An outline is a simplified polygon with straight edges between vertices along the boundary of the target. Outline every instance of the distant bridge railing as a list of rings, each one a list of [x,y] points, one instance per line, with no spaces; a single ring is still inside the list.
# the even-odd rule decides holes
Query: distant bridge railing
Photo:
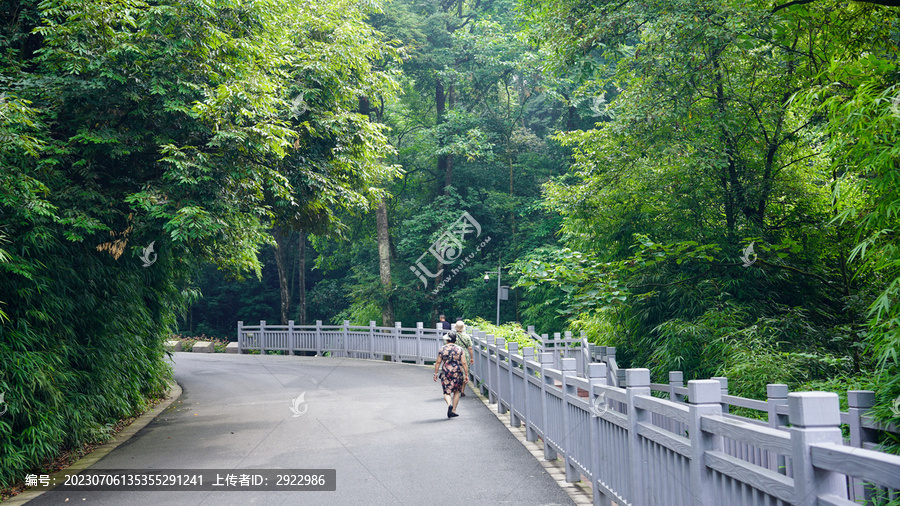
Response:
[[[684,385],[682,372],[669,372],[668,383],[651,383],[649,369],[618,369],[614,347],[593,346],[585,337],[575,338],[569,333],[539,336],[529,329],[529,335],[540,345],[520,350],[517,344],[474,330],[474,364],[470,370],[474,383],[503,414],[509,413],[511,426],[525,426],[528,441],[542,440],[546,459],[563,459],[567,481],[574,482],[584,478],[592,483],[595,504],[646,505],[833,505],[876,504],[900,499],[900,457],[875,451],[878,430],[897,432],[897,427],[880,425],[865,414],[876,398],[872,391],[848,391],[849,411],[840,413],[837,394],[821,392],[789,393],[786,385],[769,384],[767,401],[728,396],[728,379],[693,380]],[[264,320],[258,325],[238,324],[239,352],[277,350],[289,354],[312,354],[423,363],[434,361],[446,330],[425,327],[419,322],[415,328],[350,325],[346,320],[343,325],[267,325]],[[767,413],[767,422],[729,414],[731,406]],[[849,440],[843,439],[840,424],[849,427]]]
[[[257,325],[247,325],[239,320],[237,328],[238,353],[279,351],[288,354],[309,354],[368,359],[389,359],[393,361],[418,363],[433,362],[443,342],[442,337],[449,330],[425,327],[422,322],[417,322],[415,328],[403,327],[399,321],[392,327],[379,326],[372,320],[368,326],[355,326],[346,321],[341,325],[324,325],[321,320],[312,325],[298,325],[291,321],[286,325],[272,325],[263,320]],[[615,371],[615,348],[599,347],[593,348],[597,358],[592,358],[586,352],[585,337],[573,338],[571,332],[557,333],[551,336],[535,334],[530,327],[527,335],[539,343],[537,351],[553,353],[558,367],[560,358],[577,358],[579,365],[601,359],[609,361],[611,369]]]
[[[425,328],[421,322],[414,328],[404,328],[399,322],[393,327],[376,326],[374,321],[368,326],[351,326],[347,320],[343,325],[324,325],[319,320],[313,325],[295,325],[292,320],[286,325],[272,325],[262,321],[257,325],[247,325],[238,321],[238,354],[254,350],[261,352],[280,351],[286,354],[314,354],[320,356],[327,354],[338,357],[373,359],[389,358],[393,361],[423,363],[428,360],[433,361],[443,343],[442,337],[448,331],[435,328]]]

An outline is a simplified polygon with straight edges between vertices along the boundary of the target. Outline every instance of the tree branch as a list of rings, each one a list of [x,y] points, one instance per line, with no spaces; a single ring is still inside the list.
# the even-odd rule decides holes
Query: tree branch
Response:
[[[772,267],[777,268],[788,270],[798,273],[802,275],[812,277],[817,279],[824,283],[827,286],[831,287],[831,283],[823,277],[814,273],[806,272],[802,270],[788,265],[776,264],[771,263],[761,259],[757,258],[756,262],[765,265]]]
[[[634,289],[650,287],[667,287],[683,283],[694,280],[700,277],[700,275],[696,275],[689,278],[684,279],[669,283],[661,284],[651,283],[633,286],[634,287],[627,287],[630,289]],[[739,263],[734,265],[740,265]]]

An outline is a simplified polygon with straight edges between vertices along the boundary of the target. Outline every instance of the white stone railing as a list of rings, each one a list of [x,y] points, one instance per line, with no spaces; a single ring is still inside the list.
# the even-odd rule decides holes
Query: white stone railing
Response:
[[[594,504],[673,505],[850,505],[896,497],[900,488],[900,457],[867,449],[844,446],[840,425],[860,415],[840,412],[837,394],[824,392],[788,393],[784,385],[770,385],[770,399],[765,402],[724,395],[728,385],[724,378],[690,381],[685,389],[677,374],[670,375],[670,385],[651,385],[649,369],[625,369],[620,388],[609,384],[609,371],[606,362],[580,362],[577,358],[560,358],[526,348],[519,354],[518,345],[475,331],[475,387],[481,389],[501,414],[509,413],[511,426],[525,426],[528,441],[543,441],[545,458],[564,460],[567,481],[588,480],[594,488]],[[742,406],[771,412],[770,424],[727,414],[727,406]],[[652,389],[672,392],[677,402],[650,395]],[[869,395],[856,393],[856,402]]]
[[[511,426],[525,426],[527,440],[543,442],[546,459],[563,459],[568,481],[590,480],[595,504],[720,506],[733,504],[828,505],[873,504],[900,497],[900,457],[873,451],[879,430],[897,431],[896,427],[879,425],[865,414],[875,401],[871,391],[849,391],[849,411],[840,412],[837,394],[822,392],[789,393],[786,385],[770,384],[766,402],[729,395],[727,378],[689,381],[685,387],[682,372],[670,372],[667,384],[651,383],[649,369],[618,369],[615,348],[595,346],[568,333],[538,336],[529,328],[529,334],[541,343],[537,349],[525,348],[474,330],[473,387],[481,390],[501,414],[509,413]],[[389,360],[419,363],[434,362],[446,331],[417,324],[415,328],[394,327],[341,325],[267,325],[264,320],[258,325],[238,324],[238,347],[240,354],[251,350]],[[741,417],[729,413],[731,406],[765,412],[769,422]],[[848,426],[851,440],[843,441],[840,424]]]
[[[372,322],[367,326],[351,326],[347,320],[343,325],[324,325],[318,320],[315,325],[295,325],[293,321],[286,325],[271,325],[262,320],[259,325],[247,325],[238,321],[238,354],[254,350],[264,353],[271,351],[280,351],[286,354],[313,354],[319,356],[327,355],[354,358],[377,359],[388,357],[393,361],[415,362],[421,364],[428,360],[433,361],[443,343],[442,337],[447,331],[434,328],[425,328],[421,322],[414,328],[404,328],[399,322],[393,327],[381,327]]]

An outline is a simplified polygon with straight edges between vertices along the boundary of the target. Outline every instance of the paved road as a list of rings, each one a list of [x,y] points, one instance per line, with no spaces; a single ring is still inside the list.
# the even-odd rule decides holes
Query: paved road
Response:
[[[98,462],[92,469],[337,469],[337,490],[332,492],[48,492],[28,504],[180,505],[383,504],[421,505],[460,504],[573,504],[569,497],[485,406],[473,394],[461,400],[458,418],[448,420],[439,385],[432,382],[431,368],[385,362],[335,358],[178,353],[174,360],[175,379],[184,389],[182,397],[143,430]],[[296,417],[290,408],[301,393],[305,402],[298,406],[303,415]]]

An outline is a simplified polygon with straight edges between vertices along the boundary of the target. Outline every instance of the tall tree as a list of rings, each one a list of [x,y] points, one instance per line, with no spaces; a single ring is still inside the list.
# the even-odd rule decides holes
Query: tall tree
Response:
[[[822,150],[821,115],[795,98],[797,92],[817,87],[842,51],[851,61],[888,48],[881,40],[891,29],[868,31],[879,17],[873,6],[847,8],[842,2],[820,2],[815,8],[773,9],[769,4],[698,1],[650,4],[611,2],[527,2],[531,32],[556,79],[578,75],[576,94],[591,97],[600,121],[595,128],[561,135],[558,139],[574,148],[573,175],[546,185],[547,204],[565,217],[562,233],[569,250],[546,250],[541,261],[519,263],[529,285],[539,279],[560,287],[571,311],[587,328],[608,330],[637,363],[652,364],[656,371],[687,368],[686,373],[701,376],[740,370],[747,375],[767,362],[780,361],[789,381],[849,373],[861,328],[858,298],[867,290],[846,271],[849,250],[846,229],[829,225],[843,206],[830,198],[836,174]],[[867,34],[840,48],[844,33]],[[760,394],[758,383],[746,391]],[[818,356],[813,367],[806,361]]]
[[[106,427],[146,406],[147,399],[164,391],[170,370],[164,360],[163,343],[191,292],[191,273],[207,261],[235,274],[261,269],[256,249],[269,240],[270,225],[289,225],[302,216],[327,229],[331,203],[366,206],[370,183],[392,177],[396,172],[379,161],[388,144],[381,131],[349,106],[359,93],[391,89],[391,78],[365,70],[368,60],[382,49],[373,33],[349,30],[362,15],[351,2],[210,2],[204,3],[123,1],[15,0],[0,4],[0,231],[9,238],[7,262],[0,263],[0,297],[9,320],[0,321],[0,380],[10,412],[0,420],[0,487],[67,447],[105,438]],[[301,115],[299,104],[310,104]]]
[[[398,55],[396,48],[382,40],[382,35],[365,22],[369,12],[338,3],[322,9],[315,21],[297,26],[302,57],[293,60],[289,70],[293,81],[284,98],[292,103],[291,119],[300,135],[294,140],[294,151],[280,161],[295,197],[274,208],[275,243],[282,299],[282,321],[287,324],[290,303],[283,249],[285,245],[279,239],[279,227],[318,233],[339,233],[340,225],[335,215],[338,208],[353,211],[369,209],[381,195],[374,188],[396,175],[396,169],[383,163],[383,156],[391,150],[381,124],[371,121],[366,111],[359,111],[360,96],[390,99],[398,87],[386,65]]]

